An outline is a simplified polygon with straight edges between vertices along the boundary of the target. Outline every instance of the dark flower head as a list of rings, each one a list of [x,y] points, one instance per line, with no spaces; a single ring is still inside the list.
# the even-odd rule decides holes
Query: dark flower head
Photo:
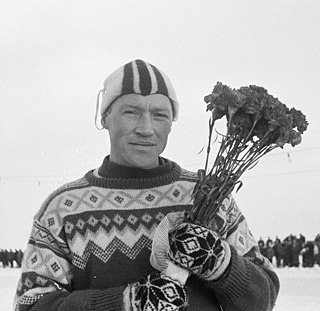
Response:
[[[239,135],[245,136],[242,138],[245,138],[250,131],[253,125],[253,119],[252,115],[245,113],[244,109],[239,109],[233,116],[229,121],[231,122],[229,124],[230,134],[239,133]]]
[[[279,127],[279,130],[280,134],[275,142],[277,146],[283,148],[284,145],[289,142],[290,135],[290,131],[288,129]]]
[[[267,120],[262,118],[256,124],[253,131],[253,135],[261,139],[269,132],[269,125]]]
[[[263,111],[267,105],[269,100],[269,96],[270,96],[267,92],[267,90],[262,87],[252,85],[248,86],[239,88],[239,93],[241,94],[242,98],[242,106],[246,111],[246,113],[253,115],[255,120],[259,120],[262,116],[263,115]]]
[[[236,106],[236,105],[238,101],[238,97],[236,91],[231,89],[231,88],[226,85],[222,84],[221,82],[217,82],[217,83],[214,87],[212,93],[218,95],[218,97],[222,103],[227,106]]]
[[[220,110],[216,115],[225,115],[230,109],[231,108],[236,108],[239,100],[239,94],[234,90],[227,86],[222,84],[221,82],[217,82],[217,83],[214,87],[212,93],[204,97],[204,100],[207,104],[207,111]],[[224,114],[221,112],[225,112]]]
[[[302,137],[301,133],[294,130],[291,130],[290,134],[289,141],[292,146],[293,147],[301,143],[302,139]]]
[[[250,85],[249,88],[257,93],[262,94],[263,96],[267,94],[268,94],[268,93],[267,89],[263,88],[264,87],[254,85]]]
[[[218,109],[218,108],[214,109],[212,111],[212,120],[214,121],[220,119],[226,115],[227,113],[227,111]]]
[[[296,108],[291,108],[289,113],[291,114],[292,118],[292,122],[293,128],[297,128],[297,129],[301,134],[305,131],[307,130],[308,125],[308,121],[306,120],[306,116],[299,110],[294,109]]]

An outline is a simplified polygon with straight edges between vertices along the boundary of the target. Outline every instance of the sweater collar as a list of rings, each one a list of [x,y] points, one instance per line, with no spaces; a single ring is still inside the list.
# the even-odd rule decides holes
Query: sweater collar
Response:
[[[159,166],[155,168],[149,169],[145,169],[134,167],[130,167],[118,164],[114,162],[110,161],[110,156],[106,156],[104,159],[102,164],[98,170],[98,174],[102,177],[107,178],[140,178],[155,177],[169,172],[172,168],[172,162],[166,159],[159,157]]]
[[[94,175],[93,170],[89,172],[85,176],[89,183],[96,186],[112,188],[133,189],[140,189],[154,187],[169,184],[175,181],[179,178],[182,169],[174,162],[159,156],[159,166],[151,169],[146,169],[123,166],[109,160],[109,156],[105,157],[101,166],[96,170],[100,177],[100,178]]]

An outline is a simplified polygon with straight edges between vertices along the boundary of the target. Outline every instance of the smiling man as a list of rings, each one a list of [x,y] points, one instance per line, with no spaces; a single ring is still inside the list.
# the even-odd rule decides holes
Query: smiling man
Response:
[[[119,164],[131,167],[136,167],[148,169],[159,166],[159,156],[164,149],[167,143],[167,139],[170,132],[173,118],[171,103],[169,99],[164,95],[158,94],[144,96],[139,94],[128,94],[122,96],[115,100],[113,104],[103,116],[102,121],[104,128],[108,129],[111,143],[110,160]]]
[[[162,70],[142,60],[134,60],[117,69],[104,82],[101,107],[101,124],[108,132],[110,140],[110,153],[105,157],[101,166],[86,173],[83,178],[62,186],[49,196],[35,216],[32,231],[24,257],[21,276],[15,300],[15,310],[50,311],[88,310],[97,311],[120,310],[141,310],[145,311],[168,310],[230,310],[235,311],[272,310],[279,290],[279,281],[268,260],[261,255],[256,241],[250,232],[246,220],[231,196],[225,200],[212,222],[212,229],[193,224],[187,223],[169,233],[170,247],[169,258],[177,265],[189,270],[190,274],[185,286],[154,269],[150,262],[151,249],[155,230],[163,218],[170,213],[189,211],[192,206],[192,192],[197,180],[197,174],[183,169],[176,163],[160,156],[166,146],[172,123],[178,118],[179,106],[172,84]],[[201,246],[201,257],[195,247]]]
[[[168,136],[171,130],[172,121],[177,119],[178,115],[178,103],[175,92],[170,81],[166,75],[154,66],[141,60],[137,60],[127,64],[113,73],[105,80],[102,92],[102,99],[101,111],[102,117],[101,122],[104,128],[108,129],[111,143],[110,160],[120,164],[132,167],[149,168],[153,168],[159,165],[159,156],[165,148]]]

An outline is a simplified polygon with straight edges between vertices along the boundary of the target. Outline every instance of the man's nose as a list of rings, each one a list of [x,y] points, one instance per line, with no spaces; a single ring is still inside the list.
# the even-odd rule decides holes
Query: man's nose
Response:
[[[138,134],[145,136],[150,136],[154,134],[154,130],[152,118],[151,118],[150,114],[142,114],[135,129],[135,132]]]

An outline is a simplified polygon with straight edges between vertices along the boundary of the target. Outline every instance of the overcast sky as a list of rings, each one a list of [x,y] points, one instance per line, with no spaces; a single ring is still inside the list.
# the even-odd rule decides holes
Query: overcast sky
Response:
[[[204,95],[210,93],[215,83],[220,81],[234,88],[251,84],[261,85],[288,106],[297,108],[305,113],[310,124],[301,144],[294,148],[289,146],[275,151],[261,160],[259,164],[242,178],[244,185],[235,196],[239,206],[248,220],[252,233],[257,237],[284,237],[290,234],[304,234],[310,240],[320,231],[320,216],[320,131],[319,127],[320,81],[320,0],[216,1],[211,0],[113,1],[68,1],[2,0],[0,8],[0,210],[2,224],[0,228],[0,248],[24,248],[31,230],[32,218],[50,192],[62,184],[82,176],[87,171],[100,165],[104,156],[108,154],[109,144],[107,132],[97,130],[94,125],[96,93],[102,88],[103,81],[110,72],[127,62],[139,58],[154,64],[165,71],[175,86],[180,105],[180,119],[174,124],[164,156],[173,160],[190,171],[204,167],[204,154],[197,154],[207,142],[209,114],[205,112]]]

